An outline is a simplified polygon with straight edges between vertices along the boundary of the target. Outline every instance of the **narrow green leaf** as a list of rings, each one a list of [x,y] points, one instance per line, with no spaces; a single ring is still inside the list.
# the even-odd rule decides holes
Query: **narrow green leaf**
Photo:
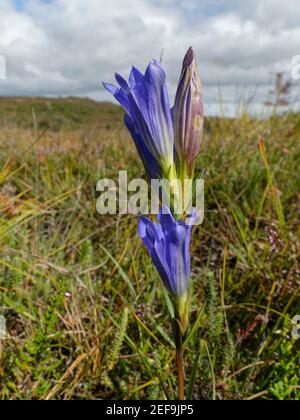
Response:
[[[167,400],[171,400],[170,394],[169,393],[164,383],[164,381],[162,377],[158,371],[154,366],[150,365],[149,361],[147,357],[136,343],[129,337],[127,333],[126,334],[125,332],[124,337],[126,341],[133,351],[135,351],[140,357],[142,362],[148,371],[149,374],[152,379],[156,377],[158,380]],[[120,328],[119,324],[118,324],[105,307],[101,307],[106,313],[114,325],[118,328]]]
[[[134,296],[136,296],[136,292],[134,287],[128,276],[126,274],[118,262],[104,246],[100,244],[101,249],[102,249],[111,260],[116,266],[117,267],[120,274],[123,279],[127,284],[130,290]]]
[[[211,370],[212,380],[212,400],[215,401],[216,399],[216,382],[214,369],[212,360],[210,352],[206,340],[201,340],[206,350],[207,355],[208,357]]]
[[[194,386],[196,381],[197,375],[198,365],[200,356],[200,352],[198,352],[195,357],[195,358],[191,374],[191,376],[188,387],[187,392],[187,400],[192,400],[193,398],[193,394]]]
[[[175,317],[174,308],[170,298],[168,292],[165,287],[162,287],[162,288],[166,302],[169,314],[171,319],[173,319]]]
[[[205,301],[201,308],[199,312],[196,320],[190,332],[185,340],[183,344],[183,349],[185,349],[197,330],[199,326],[201,318],[203,314],[204,309],[206,304],[206,302]]]

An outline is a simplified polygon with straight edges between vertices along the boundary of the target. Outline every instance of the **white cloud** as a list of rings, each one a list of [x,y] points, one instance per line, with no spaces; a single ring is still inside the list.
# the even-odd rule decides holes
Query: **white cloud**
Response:
[[[235,102],[235,86],[247,86],[252,89],[257,85],[266,85],[270,79],[270,72],[287,68],[293,56],[300,54],[300,11],[297,0],[271,0],[244,2],[233,0],[188,0],[130,0],[55,0],[45,3],[40,0],[26,0],[23,11],[16,11],[12,0],[1,0],[0,9],[0,52],[7,60],[7,79],[0,81],[1,94],[28,95],[90,95],[99,99],[110,99],[100,86],[101,80],[112,81],[114,71],[127,74],[132,64],[144,69],[149,60],[160,55],[164,49],[164,63],[168,73],[170,91],[174,94],[180,70],[182,57],[187,47],[191,44],[196,48],[205,89],[206,102],[211,103],[215,101],[217,84],[226,86],[225,102]],[[263,100],[263,92],[259,99]]]

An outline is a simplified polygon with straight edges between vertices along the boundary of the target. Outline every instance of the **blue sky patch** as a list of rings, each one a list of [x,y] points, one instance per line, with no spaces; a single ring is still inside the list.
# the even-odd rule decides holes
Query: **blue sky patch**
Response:
[[[12,0],[13,3],[17,11],[22,11],[26,9],[26,0]],[[38,0],[42,3],[48,4],[52,2],[54,0]]]

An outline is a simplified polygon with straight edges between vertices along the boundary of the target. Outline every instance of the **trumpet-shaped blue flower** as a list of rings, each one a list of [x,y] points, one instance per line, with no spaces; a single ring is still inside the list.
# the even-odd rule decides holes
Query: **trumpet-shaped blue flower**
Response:
[[[158,219],[158,224],[152,223],[149,219],[142,217],[139,223],[139,235],[145,244],[166,288],[171,292],[173,296],[178,297],[185,295],[189,286],[190,274],[190,242],[192,225],[193,221],[193,217],[188,224],[182,221],[176,221],[168,208],[164,207],[160,212]]]
[[[133,66],[127,83],[118,73],[116,77],[119,87],[106,83],[102,83],[126,111],[125,122],[135,143],[138,152],[142,160],[148,175],[152,178],[157,178],[168,173],[174,161],[174,139],[173,126],[166,83],[166,76],[164,71],[160,64],[156,61],[152,61],[147,68],[145,74],[143,74]]]

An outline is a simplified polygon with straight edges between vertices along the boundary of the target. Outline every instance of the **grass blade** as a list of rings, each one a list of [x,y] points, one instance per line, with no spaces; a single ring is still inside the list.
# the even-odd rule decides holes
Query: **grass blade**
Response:
[[[183,344],[183,349],[185,349],[192,338],[197,330],[199,326],[201,319],[201,318],[203,314],[206,302],[202,305],[202,306],[199,312],[196,320],[191,330]]]
[[[196,355],[193,366],[191,376],[188,387],[187,394],[187,400],[192,400],[193,394],[193,392],[197,376],[198,366],[200,356],[200,352],[199,351]]]

